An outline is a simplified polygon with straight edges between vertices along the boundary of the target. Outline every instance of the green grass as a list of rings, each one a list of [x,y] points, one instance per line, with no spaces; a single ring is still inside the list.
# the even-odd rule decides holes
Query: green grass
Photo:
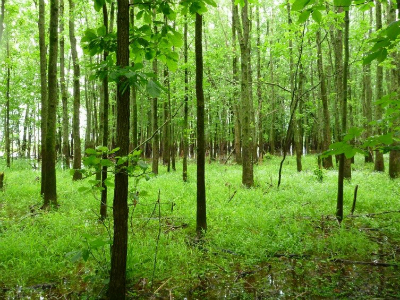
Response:
[[[241,167],[236,165],[206,164],[206,178],[208,231],[202,244],[197,243],[195,238],[196,194],[195,164],[189,164],[189,183],[182,182],[180,161],[176,172],[166,173],[163,166],[159,176],[139,182],[139,200],[130,216],[129,241],[127,274],[130,296],[145,299],[165,282],[159,292],[160,297],[169,297],[169,289],[176,298],[187,296],[218,298],[224,295],[231,298],[251,299],[255,292],[267,297],[275,297],[284,293],[284,297],[299,296],[348,297],[368,295],[396,295],[388,282],[386,294],[379,294],[374,286],[367,288],[364,294],[356,294],[357,286],[364,285],[354,280],[345,284],[353,293],[332,287],[341,279],[332,258],[359,261],[373,261],[379,256],[380,261],[399,265],[400,239],[400,213],[391,213],[369,217],[365,214],[400,210],[400,180],[389,180],[387,174],[372,173],[372,164],[364,165],[362,157],[358,157],[354,166],[352,181],[345,181],[345,216],[350,212],[355,184],[359,186],[356,211],[357,218],[346,218],[341,229],[334,218],[336,204],[337,170],[323,171],[323,179],[321,183],[315,174],[316,156],[308,156],[303,159],[303,172],[297,174],[295,159],[289,156],[284,165],[281,188],[276,187],[280,158],[274,157],[254,167],[256,188],[247,189],[241,186]],[[0,285],[6,297],[17,297],[18,287],[26,288],[22,295],[31,295],[33,286],[51,283],[55,288],[51,293],[79,298],[86,296],[95,298],[104,295],[109,259],[108,244],[101,244],[108,239],[107,228],[96,220],[100,202],[90,193],[78,193],[78,188],[89,184],[85,182],[72,182],[68,171],[57,172],[59,209],[46,213],[40,210],[40,172],[32,170],[28,161],[17,160],[8,171],[1,160],[0,167],[6,174],[6,187],[0,198]],[[366,268],[363,273],[353,266],[345,269],[344,276],[372,276],[377,267]],[[88,261],[70,259],[79,251],[84,251],[91,247]],[[400,279],[399,271],[395,268],[387,277],[396,282]],[[153,212],[160,191],[161,213]],[[158,242],[157,262],[153,277],[153,267]],[[293,278],[303,280],[302,286],[295,283]],[[273,274],[276,281],[267,280]],[[157,238],[161,226],[161,236]],[[111,226],[109,219],[105,224]]]

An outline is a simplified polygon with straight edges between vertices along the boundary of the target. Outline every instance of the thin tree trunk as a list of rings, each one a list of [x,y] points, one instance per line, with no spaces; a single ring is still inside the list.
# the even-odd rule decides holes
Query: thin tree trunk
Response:
[[[318,58],[317,57],[318,72],[320,83],[320,90],[323,108],[323,149],[324,151],[328,150],[329,146],[331,143],[330,117],[329,109],[328,96],[326,84],[326,79],[323,64],[322,49],[320,31],[318,30],[316,34],[316,38]],[[333,168],[332,156],[329,156],[323,159],[323,168],[328,169]]]
[[[207,230],[206,207],[205,173],[205,106],[203,86],[203,61],[202,38],[202,15],[196,13],[195,30],[195,46],[196,68],[196,86],[197,108],[197,206],[196,231],[198,236],[202,236],[203,232]]]
[[[171,162],[170,157],[170,128],[169,124],[166,124],[163,128],[163,164],[168,166],[167,167],[167,172],[170,172],[170,166]],[[170,116],[169,114],[170,110],[170,98],[169,73],[167,67],[165,67],[164,70],[164,85],[168,90],[166,99],[164,99],[163,107],[164,119],[164,123],[165,121],[166,123]]]
[[[47,119],[46,142],[46,155],[41,159],[45,160],[45,168],[46,178],[44,194],[44,201],[43,208],[47,208],[51,205],[57,205],[56,178],[56,172],[55,168],[56,158],[56,151],[55,147],[56,141],[56,127],[57,107],[58,101],[57,78],[58,43],[59,4],[58,0],[50,0],[50,20],[49,53],[48,76],[48,94]]]
[[[69,130],[68,100],[65,78],[65,49],[64,26],[64,0],[60,0],[60,84],[62,103],[62,151],[64,159],[64,164],[66,169],[69,169],[70,165],[69,148],[69,142],[68,138]]]
[[[5,4],[6,0],[1,0],[1,4],[0,11],[1,12],[0,19],[0,46],[1,44],[3,35],[4,27],[5,8]]]
[[[237,6],[234,7],[236,26],[241,53],[241,104],[242,144],[242,183],[247,187],[252,187],[254,184],[253,169],[253,131],[252,127],[254,123],[253,108],[250,92],[250,70],[249,66],[250,56],[249,48],[250,38],[250,24],[248,16],[248,1],[245,0],[241,12],[241,28],[239,24],[240,22]]]
[[[241,120],[239,102],[238,84],[239,80],[238,63],[238,59],[236,46],[237,42],[237,37],[236,33],[237,31],[236,27],[238,14],[232,13],[232,35],[233,55],[232,63],[233,95],[233,100],[232,102],[234,118],[234,144],[235,160],[237,164],[242,164],[241,134]],[[232,0],[232,12],[233,12],[237,9],[234,0]]]
[[[187,163],[188,158],[189,142],[189,127],[188,114],[189,110],[188,103],[189,98],[188,95],[188,83],[189,79],[188,72],[188,66],[187,68],[188,62],[188,24],[187,15],[185,15],[184,32],[184,61],[185,65],[184,76],[184,82],[185,86],[184,88],[185,92],[184,97],[184,117],[183,140],[183,182],[187,182],[188,178]]]
[[[82,179],[82,174],[79,170],[81,169],[81,162],[82,158],[81,153],[80,126],[80,117],[79,113],[80,107],[80,68],[77,55],[77,49],[75,33],[75,5],[74,0],[69,0],[69,33],[71,46],[71,50],[73,66],[73,92],[74,96],[73,109],[73,133],[74,147],[73,168],[75,171],[73,176],[73,180],[78,180]]]
[[[41,175],[41,195],[44,195],[45,191],[46,179],[46,147],[47,116],[48,99],[47,88],[47,59],[45,39],[45,5],[44,0],[39,0],[39,19],[38,23],[39,37],[40,63],[40,67],[41,103],[41,116],[40,114],[41,122],[41,147],[40,156],[42,160]]]
[[[9,169],[11,165],[11,155],[10,144],[11,146],[10,137],[10,83],[11,71],[10,62],[8,62],[7,65],[6,89],[6,104],[5,125],[5,145],[6,165]],[[9,61],[10,59],[10,53],[9,40],[7,37],[6,45],[7,57]]]
[[[349,10],[346,10],[345,13],[344,22],[345,26],[344,31],[344,52],[345,50],[343,73],[343,87],[342,116],[342,132],[346,132],[347,128],[347,103],[348,81],[349,53]],[[343,219],[343,190],[345,174],[345,161],[346,159],[344,154],[341,154],[339,162],[338,183],[338,189],[337,204],[336,217],[339,223],[341,223]]]
[[[128,193],[128,175],[123,168],[127,164],[123,164],[120,168],[116,170],[113,208],[114,224],[114,236],[111,257],[111,265],[109,291],[108,290],[110,299],[125,299],[126,285],[126,270],[127,254],[128,232],[128,213],[129,211],[127,203]],[[129,129],[130,111],[129,107],[130,89],[125,86],[127,79],[126,77],[120,77],[117,87],[117,144],[120,148],[117,154],[123,157],[129,153]],[[118,0],[117,25],[117,67],[124,68],[129,66],[129,0]]]
[[[101,129],[103,130],[101,135],[102,137],[102,144],[104,147],[108,147],[109,129],[109,97],[108,76],[104,76],[102,84],[103,100],[102,114],[101,118],[102,120]],[[103,166],[101,172],[102,191],[101,192],[100,217],[103,221],[107,216],[107,185],[104,183],[107,179],[107,166]],[[108,15],[107,6],[106,2],[103,6],[103,23],[107,33],[109,29],[108,22]],[[104,51],[103,58],[104,63],[109,55],[108,51]],[[106,153],[103,154],[103,160],[108,158]]]

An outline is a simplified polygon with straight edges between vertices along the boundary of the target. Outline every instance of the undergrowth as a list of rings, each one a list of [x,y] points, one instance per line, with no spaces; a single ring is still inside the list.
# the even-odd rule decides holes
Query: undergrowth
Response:
[[[204,295],[232,298],[244,295],[244,288],[250,283],[257,292],[266,297],[302,295],[315,296],[354,296],[332,286],[338,273],[326,267],[336,260],[371,262],[378,259],[397,266],[400,262],[400,215],[397,211],[400,206],[400,180],[390,180],[386,174],[372,172],[372,164],[364,164],[362,156],[356,159],[351,180],[345,182],[345,215],[349,215],[355,186],[359,185],[355,217],[347,216],[340,228],[334,217],[336,205],[337,170],[329,170],[316,173],[316,156],[303,157],[303,172],[297,174],[295,159],[290,156],[284,164],[281,188],[277,189],[277,177],[280,157],[274,157],[254,167],[256,187],[247,190],[241,184],[241,166],[213,163],[206,166],[207,213],[209,230],[200,244],[195,237],[196,202],[195,164],[189,164],[189,182],[183,182],[179,163],[177,172],[167,173],[162,167],[160,175],[139,183],[139,195],[130,200],[128,261],[127,276],[129,287],[128,296],[145,299],[157,291],[158,295],[195,298]],[[98,221],[99,200],[96,194],[76,192],[80,187],[89,185],[86,181],[72,182],[69,172],[59,169],[57,175],[59,209],[48,212],[40,211],[40,171],[33,169],[31,161],[15,160],[11,169],[6,169],[2,160],[0,168],[6,172],[5,188],[0,197],[0,285],[6,298],[27,295],[38,287],[50,286],[54,293],[80,298],[86,296],[97,298],[105,295],[109,265],[109,234],[112,225],[109,219],[102,223]],[[275,278],[274,285],[268,280],[270,289],[255,289],[272,274],[271,268],[284,277],[290,269],[293,277],[311,281],[295,288],[292,280]],[[211,295],[205,290],[217,287],[223,291]],[[400,277],[396,267],[393,275],[397,281]],[[156,204],[160,193],[160,211]],[[391,212],[386,214],[369,215],[383,212]],[[250,289],[249,294],[254,296],[254,290]],[[112,190],[108,195],[111,203]],[[328,272],[334,273],[327,279]],[[258,274],[253,281],[249,279]]]

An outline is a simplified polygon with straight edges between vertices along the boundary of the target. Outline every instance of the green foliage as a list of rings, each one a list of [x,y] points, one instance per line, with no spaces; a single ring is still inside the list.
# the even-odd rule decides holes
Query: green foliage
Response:
[[[317,181],[322,182],[323,182],[324,174],[323,170],[320,168],[315,168],[313,172],[317,180]]]

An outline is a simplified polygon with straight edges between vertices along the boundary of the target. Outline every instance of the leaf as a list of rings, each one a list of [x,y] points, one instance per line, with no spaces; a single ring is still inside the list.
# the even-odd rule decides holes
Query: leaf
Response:
[[[159,96],[161,93],[161,89],[158,84],[154,81],[150,79],[147,83],[146,88],[146,90],[150,96],[154,98]]]
[[[78,190],[79,193],[84,193],[89,191],[91,189],[85,186],[82,187],[79,187]]]
[[[383,135],[378,137],[378,139],[380,143],[388,145],[393,143],[393,133],[388,133],[390,134]]]
[[[141,160],[138,161],[138,165],[142,170],[146,171],[144,170],[148,169],[148,165],[145,161]]]
[[[322,19],[322,15],[320,11],[318,10],[314,10],[312,13],[312,17],[316,23],[317,22],[319,24],[321,23]]]
[[[94,7],[97,12],[99,12],[101,8],[102,8],[105,3],[105,0],[94,0]]]
[[[97,155],[97,151],[95,149],[91,148],[87,148],[85,151],[86,154],[89,155]]]
[[[347,159],[349,159],[353,157],[354,157],[357,152],[357,149],[352,147],[353,146],[347,145],[350,146],[346,148],[344,152],[345,155]]]
[[[303,8],[307,6],[307,4],[311,1],[309,0],[297,0],[293,3],[292,7],[292,11],[299,11],[303,9]]]
[[[100,36],[105,36],[107,33],[106,27],[103,25],[101,26],[97,29],[97,35]]]
[[[371,53],[370,54],[363,58],[363,64],[366,65],[370,64],[373,60],[377,59],[380,53],[378,52],[380,51],[376,51]]]
[[[350,0],[334,0],[334,5],[340,7],[348,7],[350,6],[352,1]]]
[[[301,24],[307,21],[311,13],[311,10],[306,10],[302,12],[299,17],[298,22],[299,23]]]
[[[389,39],[393,40],[397,39],[397,38],[400,33],[400,21],[398,21],[391,23],[387,28],[386,30],[386,34]]]

